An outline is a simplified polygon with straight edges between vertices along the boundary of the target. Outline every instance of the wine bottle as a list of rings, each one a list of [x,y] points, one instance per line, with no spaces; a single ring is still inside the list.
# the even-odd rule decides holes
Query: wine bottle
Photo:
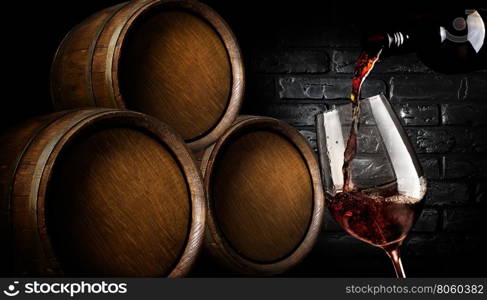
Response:
[[[409,25],[400,30],[380,33],[369,35],[364,41],[364,47],[366,51],[376,52],[376,48],[382,48],[384,56],[413,52],[417,52],[420,59],[428,66],[434,70],[446,73],[461,73],[487,69],[487,37],[486,33],[487,11],[480,9],[464,9],[462,10],[452,10],[448,12],[442,12],[435,18],[427,21],[423,20],[413,25]]]

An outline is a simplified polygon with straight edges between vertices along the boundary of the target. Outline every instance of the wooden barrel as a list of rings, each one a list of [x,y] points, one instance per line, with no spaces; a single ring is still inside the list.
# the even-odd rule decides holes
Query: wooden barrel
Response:
[[[186,275],[200,247],[204,233],[205,207],[202,180],[189,152],[182,139],[166,126],[155,119],[140,113],[108,109],[88,109],[61,112],[31,120],[8,132],[0,137],[0,189],[2,221],[0,226],[2,243],[2,273],[35,276],[65,275],[76,276],[165,276],[174,277]]]
[[[316,156],[306,139],[297,131],[286,123],[273,118],[244,116],[239,118],[229,130],[212,146],[207,149],[203,157],[201,167],[203,173],[207,199],[207,218],[206,245],[210,253],[228,267],[240,273],[265,275],[283,272],[299,262],[311,249],[318,235],[321,226],[324,203],[324,198]]]
[[[234,121],[240,108],[244,87],[244,71],[240,52],[235,36],[222,18],[208,6],[193,0],[137,0],[110,7],[95,14],[73,29],[62,42],[54,58],[51,74],[51,89],[54,106],[58,110],[70,108],[92,106],[130,109],[151,115],[166,123],[180,133],[191,149],[199,150],[214,142]]]

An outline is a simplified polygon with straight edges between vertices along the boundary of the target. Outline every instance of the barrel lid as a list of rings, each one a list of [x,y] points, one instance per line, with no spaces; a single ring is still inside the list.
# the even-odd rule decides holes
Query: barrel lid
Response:
[[[209,207],[210,250],[230,267],[244,273],[277,273],[282,272],[301,259],[310,249],[316,237],[321,221],[323,198],[317,162],[312,149],[307,141],[293,128],[281,121],[275,119],[262,117],[245,117],[239,119],[231,129],[206,153],[202,163]]]
[[[104,110],[83,120],[67,131],[53,150],[49,179],[45,189],[45,216],[44,220],[49,236],[49,244],[65,275],[106,276],[180,276],[186,273],[194,260],[202,240],[201,229],[204,223],[204,207],[201,180],[189,153],[181,139],[171,129],[152,118],[139,113],[124,111]]]
[[[213,142],[233,121],[236,117],[240,106],[243,88],[243,68],[240,51],[236,40],[230,28],[219,15],[206,5],[195,1],[164,1],[150,6],[133,20],[123,39],[123,43],[120,52],[120,67],[118,71],[118,80],[122,99],[127,108],[146,113],[159,119],[176,129],[191,147],[199,149]]]

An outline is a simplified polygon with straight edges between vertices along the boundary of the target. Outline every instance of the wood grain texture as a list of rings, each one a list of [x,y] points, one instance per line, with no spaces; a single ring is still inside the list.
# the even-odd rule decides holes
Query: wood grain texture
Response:
[[[190,221],[190,201],[184,176],[171,154],[155,140],[142,133],[127,128],[109,128],[86,136],[70,145],[58,160],[57,167],[54,171],[47,203],[47,224],[55,250],[57,250],[66,273],[73,272],[81,272],[89,274],[108,274],[154,276],[161,276],[161,270],[170,270],[184,249]]]
[[[297,263],[309,252],[317,237],[321,224],[324,202],[317,161],[314,153],[306,140],[293,128],[281,121],[265,117],[241,117],[218,142],[207,150],[203,157],[201,167],[204,176],[208,205],[207,246],[212,254],[233,270],[246,274],[254,274],[269,275],[283,272]]]
[[[306,165],[297,149],[283,137],[271,131],[261,130],[256,130],[237,137],[232,141],[227,141],[226,148],[222,150],[214,171],[212,189],[211,194],[216,218],[223,233],[230,244],[244,256],[251,260],[266,263],[282,259],[289,255],[301,242],[307,230],[313,207],[313,191],[308,170]]]
[[[244,71],[239,47],[235,37],[229,27],[219,15],[206,5],[192,0],[142,0],[124,3],[104,10],[92,16],[73,29],[61,43],[53,61],[51,75],[51,90],[54,106],[58,110],[69,108],[92,106],[133,109],[152,115],[172,126],[181,133],[191,149],[200,150],[212,143],[230,126],[238,115],[244,90]]]
[[[174,11],[162,11],[144,19],[140,24],[134,25],[126,41],[122,57],[121,76],[122,93],[128,108],[150,114],[164,121],[169,125],[178,130],[185,140],[191,141],[199,138],[212,129],[219,121],[223,115],[228,104],[231,85],[231,68],[224,45],[214,30],[202,19],[186,12]]]
[[[10,231],[2,231],[2,237],[9,241],[9,255],[3,259],[13,261],[8,270],[1,270],[5,274],[32,275],[150,276],[182,276],[187,273],[198,253],[202,242],[205,214],[203,189],[200,176],[188,150],[181,139],[171,129],[152,118],[135,112],[100,109],[92,109],[60,113],[29,122],[4,136],[0,140],[13,147],[6,150],[13,155],[2,157],[1,165],[15,166],[0,174],[1,188],[12,192],[2,194],[2,212],[9,216]]]

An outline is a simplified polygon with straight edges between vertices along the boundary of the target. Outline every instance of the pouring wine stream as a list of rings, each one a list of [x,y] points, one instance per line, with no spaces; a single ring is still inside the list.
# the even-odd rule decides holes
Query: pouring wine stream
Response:
[[[380,47],[376,53],[371,53],[367,51],[363,51],[358,58],[352,81],[352,91],[351,95],[352,107],[352,122],[349,137],[345,151],[343,168],[342,169],[344,177],[344,181],[343,192],[350,192],[353,188],[353,184],[351,180],[351,162],[357,154],[357,138],[359,122],[360,106],[360,98],[362,85],[364,81],[373,68],[375,64],[378,60],[382,51]]]
[[[357,61],[352,83],[352,92],[351,96],[352,108],[351,128],[344,153],[344,161],[342,169],[343,175],[343,192],[337,194],[331,206],[333,215],[349,234],[359,239],[384,249],[391,260],[398,278],[406,278],[400,257],[399,248],[412,225],[416,216],[416,199],[400,194],[395,189],[398,185],[393,185],[374,189],[374,193],[362,191],[355,187],[352,178],[352,162],[357,154],[357,138],[359,127],[361,92],[363,82],[374,67],[380,56],[382,47],[376,51],[362,52]],[[390,198],[395,198],[393,202]]]

